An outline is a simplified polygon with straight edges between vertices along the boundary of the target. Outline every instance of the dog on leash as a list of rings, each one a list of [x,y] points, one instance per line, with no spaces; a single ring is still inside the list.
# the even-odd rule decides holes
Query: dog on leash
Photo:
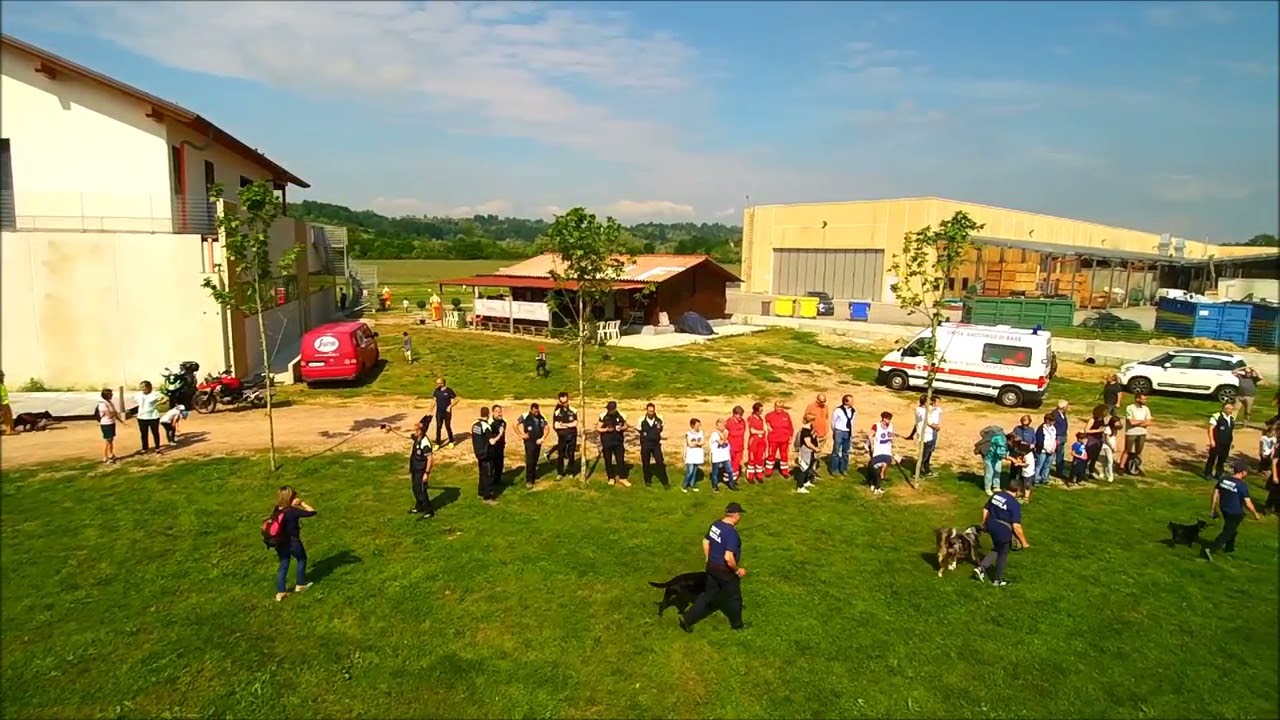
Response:
[[[21,427],[25,433],[40,430],[44,430],[46,426],[52,422],[53,416],[49,411],[42,411],[40,412],[27,412],[21,413],[13,418],[14,428]]]
[[[984,530],[979,525],[972,525],[965,528],[939,528],[934,531],[937,541],[938,576],[942,577],[945,570],[954,570],[959,560],[966,559],[976,565],[980,562],[979,547],[979,539]]]
[[[1171,534],[1172,543],[1175,545],[1184,545],[1191,546],[1199,540],[1200,532],[1208,525],[1204,520],[1200,520],[1193,524],[1181,524],[1169,522],[1167,526]]]
[[[667,607],[675,607],[682,615],[700,594],[705,591],[707,576],[705,572],[691,572],[678,575],[663,583],[649,582],[650,586],[665,590],[663,599],[658,605],[658,615],[661,616]]]

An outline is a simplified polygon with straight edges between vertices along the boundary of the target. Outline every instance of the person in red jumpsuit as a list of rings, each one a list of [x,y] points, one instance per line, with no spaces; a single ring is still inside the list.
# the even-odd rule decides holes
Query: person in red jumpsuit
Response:
[[[744,417],[744,409],[740,406],[734,406],[731,417],[725,421],[725,426],[730,447],[730,465],[735,481],[743,475],[743,460],[746,441],[747,422]]]
[[[747,444],[747,466],[746,471],[748,483],[764,482],[764,468],[767,443],[766,436],[766,423],[763,416],[763,403],[757,402],[752,405],[752,413],[747,420],[748,435]]]
[[[789,477],[790,472],[788,455],[794,432],[792,420],[782,401],[776,401],[773,411],[764,416],[768,427],[767,434],[766,464],[765,477],[771,477],[777,463],[783,477]]]

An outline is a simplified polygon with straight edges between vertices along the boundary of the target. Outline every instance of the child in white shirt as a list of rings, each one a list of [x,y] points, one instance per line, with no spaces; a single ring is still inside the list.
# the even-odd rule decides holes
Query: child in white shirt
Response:
[[[711,472],[711,479],[713,491],[717,493],[722,479],[730,490],[737,490],[736,483],[731,466],[731,450],[723,419],[717,419],[715,429],[710,438],[712,467]]]
[[[704,439],[699,420],[695,418],[690,420],[690,430],[686,432],[684,459],[685,463],[685,474],[682,486],[682,492],[699,491],[696,485],[698,471],[705,460]]]
[[[184,405],[177,405],[163,414],[160,419],[160,425],[163,429],[165,433],[167,441],[172,444],[177,444],[177,430],[180,422],[188,417],[189,414]]]

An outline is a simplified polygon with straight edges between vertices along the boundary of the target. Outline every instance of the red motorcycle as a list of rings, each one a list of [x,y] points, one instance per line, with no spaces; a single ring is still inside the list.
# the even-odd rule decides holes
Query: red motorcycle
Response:
[[[213,413],[220,404],[227,407],[247,406],[253,408],[261,408],[267,406],[267,393],[274,390],[265,373],[259,373],[249,378],[239,379],[228,369],[217,375],[210,374],[199,384],[192,402],[194,409],[200,413]]]

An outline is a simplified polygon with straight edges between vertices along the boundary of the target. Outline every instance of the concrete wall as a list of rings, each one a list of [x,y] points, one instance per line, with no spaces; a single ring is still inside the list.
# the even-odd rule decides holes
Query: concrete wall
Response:
[[[171,200],[166,126],[146,117],[151,107],[91,81],[63,74],[55,81],[33,71],[38,61],[19,50],[4,45],[0,59],[3,74],[0,78],[0,131],[10,141],[15,209],[19,230],[38,222],[39,229],[77,229],[108,229],[117,231],[170,232]],[[109,228],[91,227],[105,217],[112,220]]]
[[[888,286],[895,280],[887,270],[902,248],[902,237],[908,232],[939,223],[961,210],[985,227],[979,233],[989,237],[1050,243],[1067,247],[1088,247],[1150,253],[1157,252],[1160,234],[937,198],[831,203],[758,206],[744,210],[743,264],[744,292],[763,293],[772,292],[775,249],[884,249],[886,273],[881,297],[893,298]],[[1258,248],[1210,245],[1200,241],[1186,240],[1185,257],[1202,258],[1211,255],[1226,257],[1256,253]]]
[[[200,284],[204,278],[202,237],[192,235],[108,233],[5,232],[0,239],[0,364],[14,385],[35,377],[51,387],[134,386],[144,378],[158,383],[160,368],[180,360],[195,359],[204,369],[217,370],[225,365],[222,311]]]

